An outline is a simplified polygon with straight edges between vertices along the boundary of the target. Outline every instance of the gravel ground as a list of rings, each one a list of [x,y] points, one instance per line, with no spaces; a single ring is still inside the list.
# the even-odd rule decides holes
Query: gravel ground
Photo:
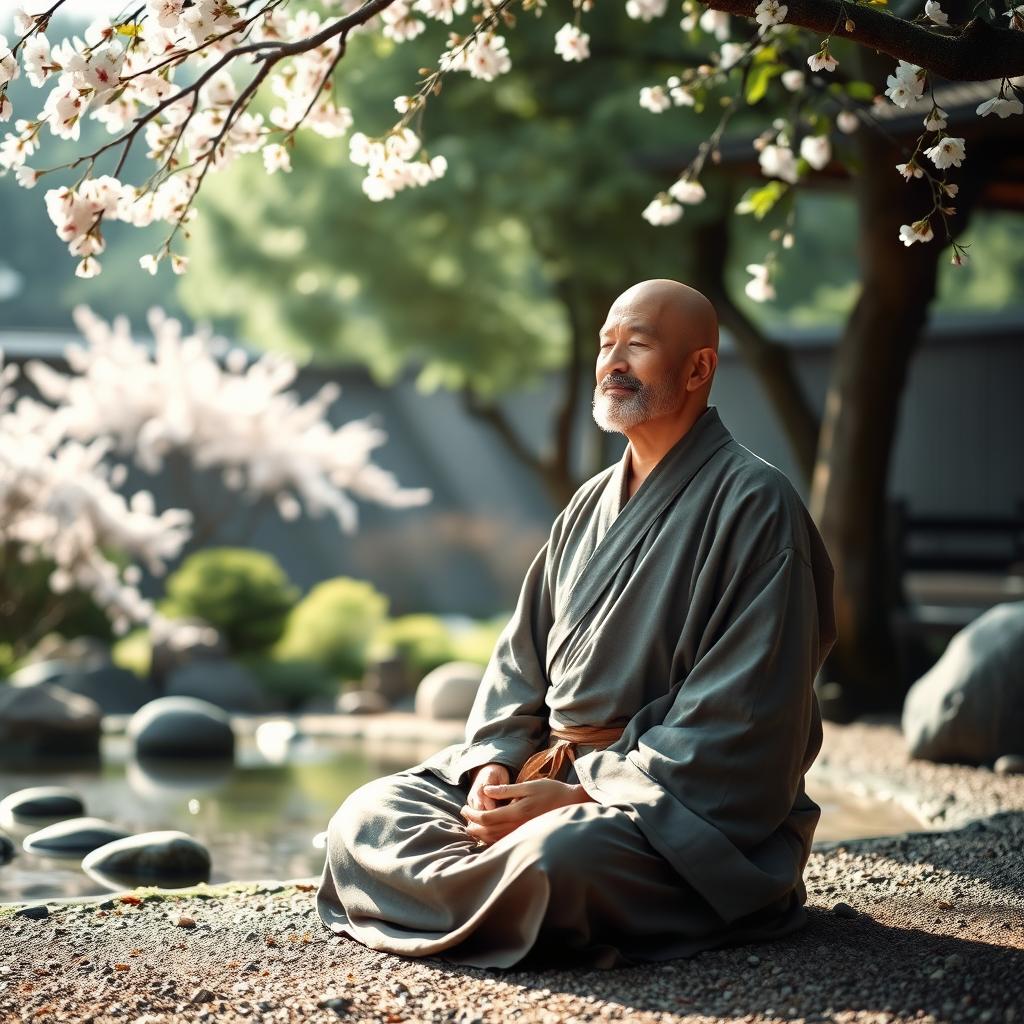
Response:
[[[613,970],[483,970],[379,953],[322,930],[313,907],[313,887],[307,882],[242,885],[172,893],[143,890],[98,902],[48,904],[46,917],[0,916],[0,1021],[119,1022],[235,1021],[472,1022],[692,1021],[983,1022],[1024,1022],[1024,778],[997,775],[982,769],[907,762],[898,733],[890,723],[827,727],[823,772],[856,778],[866,792],[891,797],[927,820],[963,826],[881,839],[820,844],[807,870],[809,925],[782,941],[705,953],[689,960]]]

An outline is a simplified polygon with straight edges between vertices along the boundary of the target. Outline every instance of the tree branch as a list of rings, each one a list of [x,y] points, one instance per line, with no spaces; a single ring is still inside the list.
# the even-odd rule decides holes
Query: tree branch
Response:
[[[838,21],[839,27],[834,35],[917,65],[950,81],[980,81],[1024,75],[1024,32],[997,27],[975,16],[960,31],[944,32],[910,22],[884,11],[846,3],[841,0],[787,0],[786,24],[807,28],[825,35],[831,34]],[[748,19],[753,18],[756,0],[707,0],[706,7]],[[856,27],[852,32],[845,32],[845,15],[851,17]]]

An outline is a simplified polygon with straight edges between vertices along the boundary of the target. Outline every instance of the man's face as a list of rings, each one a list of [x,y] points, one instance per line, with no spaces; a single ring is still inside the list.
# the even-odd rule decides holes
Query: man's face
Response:
[[[601,430],[622,432],[656,417],[677,412],[684,402],[686,394],[682,384],[683,359],[676,344],[664,337],[656,309],[641,300],[619,301],[612,306],[600,333],[593,407],[594,418]]]

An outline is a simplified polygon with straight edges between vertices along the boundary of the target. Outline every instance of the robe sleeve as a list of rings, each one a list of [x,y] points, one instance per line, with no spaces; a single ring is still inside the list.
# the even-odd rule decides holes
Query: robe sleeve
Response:
[[[548,570],[549,540],[536,555],[526,574],[514,613],[499,637],[483,676],[466,725],[465,743],[443,751],[431,762],[443,761],[442,778],[454,785],[465,785],[464,774],[485,763],[494,762],[507,766],[513,779],[523,763],[545,743],[548,731],[548,708],[545,701],[548,684],[545,667],[547,637],[552,624],[552,604]]]
[[[659,701],[661,721],[646,719],[643,708],[618,742],[578,758],[575,765],[581,785],[597,803],[625,808],[651,845],[729,922],[786,894],[803,868],[800,837],[783,827],[803,789],[803,773],[820,745],[820,722],[812,682],[829,645],[830,625],[820,623],[815,573],[800,552],[790,546],[728,582],[705,620],[695,662],[680,684]]]

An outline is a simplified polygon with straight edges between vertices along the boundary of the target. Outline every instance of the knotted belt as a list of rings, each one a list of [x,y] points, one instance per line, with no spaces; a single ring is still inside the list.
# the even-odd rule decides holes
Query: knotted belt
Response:
[[[592,745],[603,748],[617,740],[623,733],[624,727],[609,726],[605,727],[593,726],[568,726],[561,728],[550,728],[550,734],[557,742],[534,754],[524,763],[515,780],[515,784],[540,778],[559,778],[562,770],[568,760],[571,765],[577,757],[577,744]]]

